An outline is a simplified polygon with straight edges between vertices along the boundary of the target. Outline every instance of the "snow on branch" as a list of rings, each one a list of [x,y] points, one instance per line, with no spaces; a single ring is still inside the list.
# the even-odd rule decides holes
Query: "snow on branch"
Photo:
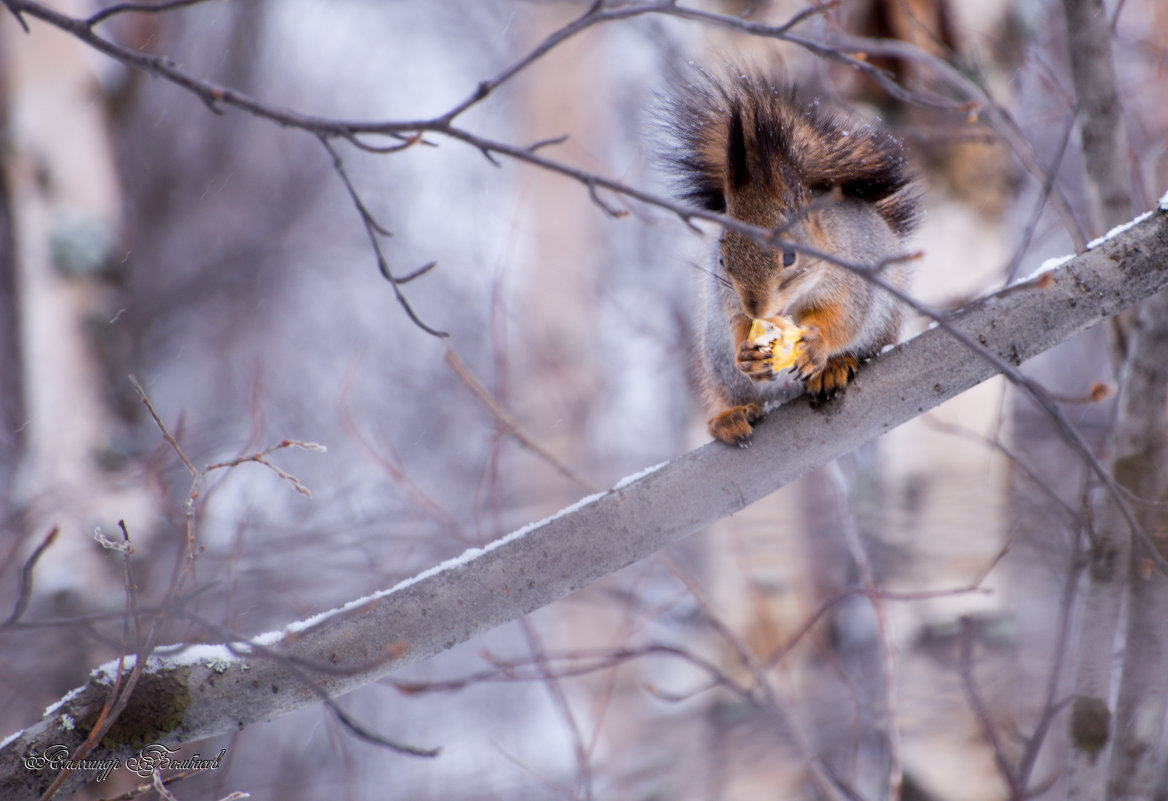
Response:
[[[121,720],[89,758],[125,757],[142,741],[174,745],[233,731],[353,690],[548,604],[684,538],[996,374],[1003,366],[1016,365],[1168,287],[1168,213],[1162,208],[1066,263],[976,302],[868,364],[839,399],[816,407],[803,398],[778,408],[757,428],[751,448],[737,449],[714,442],[581,501],[562,512],[442,564],[389,589],[271,633],[243,641],[222,633],[222,644],[154,651]],[[37,799],[54,776],[27,770],[22,759],[55,743],[75,747],[86,737],[85,726],[108,694],[116,667],[93,670],[90,681],[50,708],[42,720],[0,743],[0,798]],[[74,787],[87,777],[75,773],[62,789]],[[970,343],[980,344],[979,355],[970,353]]]

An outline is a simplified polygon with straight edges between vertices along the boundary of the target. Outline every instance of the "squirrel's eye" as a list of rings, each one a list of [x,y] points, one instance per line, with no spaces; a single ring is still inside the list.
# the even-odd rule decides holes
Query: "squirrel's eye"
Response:
[[[797,256],[796,252],[792,250],[784,250],[782,256],[782,263],[783,267],[789,267],[793,265],[796,260]]]

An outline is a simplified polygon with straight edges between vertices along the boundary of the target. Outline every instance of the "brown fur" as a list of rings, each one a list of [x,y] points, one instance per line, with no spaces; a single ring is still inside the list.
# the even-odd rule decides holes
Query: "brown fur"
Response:
[[[683,182],[682,197],[709,211],[727,212],[733,159],[728,158],[733,129],[741,130],[745,140],[745,156],[762,170],[761,183],[786,211],[792,210],[806,190],[826,191],[838,185],[843,194],[873,204],[897,236],[910,234],[919,219],[919,206],[912,175],[899,142],[882,129],[822,109],[818,100],[804,98],[782,78],[753,73],[721,80],[705,75],[676,93],[668,115],[680,150],[667,158]]]
[[[676,146],[667,157],[682,181],[682,196],[697,205],[761,228],[779,229],[784,240],[854,263],[873,265],[901,253],[900,243],[918,221],[918,203],[913,178],[898,141],[880,128],[827,112],[780,80],[739,74],[719,80],[707,76],[677,91],[668,115]],[[751,318],[788,316],[806,330],[794,372],[812,394],[827,399],[844,386],[863,360],[895,340],[900,325],[897,306],[863,278],[828,261],[799,253],[796,248],[769,247],[742,233],[726,229],[721,238],[717,266],[710,270],[719,301],[707,302],[703,346],[704,381],[714,409],[709,431],[725,442],[745,442],[767,396],[761,385],[778,377],[747,339]],[[905,266],[894,263],[881,276],[902,288],[907,280]],[[711,314],[728,327],[712,333]]]

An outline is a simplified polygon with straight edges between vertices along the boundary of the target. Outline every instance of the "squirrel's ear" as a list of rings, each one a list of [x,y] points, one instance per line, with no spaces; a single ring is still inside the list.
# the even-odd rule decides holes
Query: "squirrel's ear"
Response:
[[[729,115],[726,148],[727,180],[730,189],[740,189],[751,184],[751,157],[750,148],[744,128],[742,114],[740,109],[733,109]]]

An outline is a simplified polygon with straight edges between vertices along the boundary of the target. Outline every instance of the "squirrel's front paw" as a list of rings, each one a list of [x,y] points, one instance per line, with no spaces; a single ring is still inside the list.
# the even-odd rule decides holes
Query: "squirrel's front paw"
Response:
[[[857,370],[859,363],[855,357],[845,354],[828,355],[826,346],[815,329],[808,329],[801,340],[802,348],[795,362],[796,373],[807,389],[808,393],[821,400],[828,400],[844,387]]]
[[[752,424],[762,417],[762,407],[756,403],[750,403],[745,405],[734,406],[714,416],[709,422],[709,430],[711,435],[724,443],[745,446],[752,432]]]
[[[761,345],[753,341],[748,340],[741,343],[736,356],[736,368],[753,381],[774,381],[780,373],[774,369],[773,356],[769,347]]]
[[[788,318],[781,316],[772,318],[752,320],[746,340],[739,344],[735,362],[738,370],[754,381],[773,381],[783,372],[794,364],[800,351],[800,339],[805,331]]]

